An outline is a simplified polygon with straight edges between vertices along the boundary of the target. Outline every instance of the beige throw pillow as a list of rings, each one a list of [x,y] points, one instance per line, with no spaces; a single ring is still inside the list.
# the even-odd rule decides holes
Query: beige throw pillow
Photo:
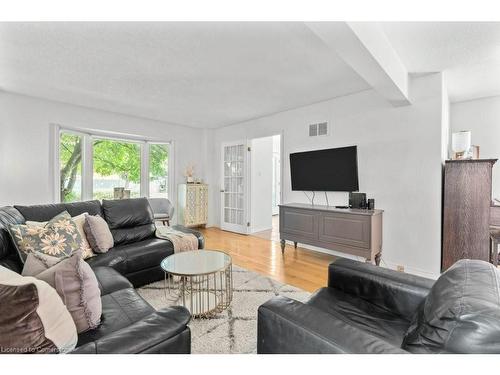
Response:
[[[74,222],[79,233],[80,234],[82,243],[81,248],[83,252],[83,259],[87,259],[91,257],[95,256],[86,237],[85,232],[83,228],[85,221],[85,217],[89,214],[85,212],[79,215],[70,218],[74,221]],[[40,226],[44,227],[48,222],[26,221],[25,225],[32,226]]]
[[[87,215],[85,220],[84,229],[88,241],[93,251],[97,253],[104,253],[114,246],[114,242],[113,237],[108,225],[105,220],[98,215],[95,216]]]
[[[96,277],[93,271],[90,267],[82,258],[81,251],[78,251],[70,257],[62,260],[55,265],[37,275],[36,278],[44,281],[55,288],[72,317],[78,332],[79,333],[95,328],[99,325],[102,312],[102,304],[100,296],[100,291]]]
[[[0,265],[0,301],[2,307],[0,317],[0,345],[3,353],[65,353],[74,349],[78,339],[76,328],[71,316],[56,291],[45,282],[32,277],[24,277]]]

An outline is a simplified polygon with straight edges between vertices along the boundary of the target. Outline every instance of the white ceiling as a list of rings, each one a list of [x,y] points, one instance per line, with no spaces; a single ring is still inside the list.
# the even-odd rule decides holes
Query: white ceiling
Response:
[[[484,97],[500,95],[500,22],[493,23],[479,22],[398,22],[396,23],[382,23],[382,27],[395,50],[410,73],[419,73],[444,71],[451,101],[461,101]]]
[[[0,89],[65,102],[198,127],[218,127],[364,90],[370,87],[354,71],[316,37],[303,23],[2,23],[0,27]]]
[[[369,85],[310,29],[302,22],[244,23],[0,23],[0,89],[38,97],[195,127],[219,127],[368,89]],[[500,23],[441,23],[437,22],[402,23],[381,23],[383,31],[410,74],[445,71],[451,100],[460,101],[500,94]]]

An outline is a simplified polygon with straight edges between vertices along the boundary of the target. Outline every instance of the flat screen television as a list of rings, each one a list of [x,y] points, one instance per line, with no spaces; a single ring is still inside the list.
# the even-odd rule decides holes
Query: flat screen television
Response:
[[[359,190],[357,158],[357,146],[346,147],[294,153],[290,154],[290,162],[292,190],[307,191],[337,191],[350,192]]]

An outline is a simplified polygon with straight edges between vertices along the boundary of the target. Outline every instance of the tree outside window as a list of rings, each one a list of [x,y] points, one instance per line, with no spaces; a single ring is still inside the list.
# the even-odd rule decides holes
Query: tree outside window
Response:
[[[115,197],[114,188],[121,188],[130,191],[130,197],[140,197],[141,165],[141,145],[146,143],[120,141],[105,139],[95,139],[92,144],[93,178],[92,182],[94,199],[111,199]],[[61,132],[60,141],[60,177],[61,185],[60,195],[62,203],[82,200],[82,136],[69,133]],[[150,158],[147,174],[152,182],[158,187],[157,191],[166,193],[168,188],[167,178],[168,174],[168,145],[152,144],[150,148],[149,158]]]
[[[61,202],[72,202],[82,200],[82,136],[69,133],[61,133],[60,138],[59,161],[60,159],[60,198]]]

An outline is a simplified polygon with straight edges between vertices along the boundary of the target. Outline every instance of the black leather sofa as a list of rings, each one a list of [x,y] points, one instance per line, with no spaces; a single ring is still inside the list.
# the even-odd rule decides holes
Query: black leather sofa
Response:
[[[166,308],[156,311],[133,288],[163,279],[164,274],[160,267],[161,260],[174,252],[173,247],[170,241],[154,238],[155,229],[151,207],[145,198],[136,199],[113,201],[89,201],[76,203],[5,207],[0,208],[0,265],[20,273],[22,269],[22,263],[11,239],[7,229],[10,224],[21,224],[28,220],[35,221],[46,221],[65,210],[73,216],[86,212],[92,215],[99,214],[106,220],[114,237],[115,247],[104,254],[100,254],[87,260],[95,273],[101,290],[102,310],[101,325],[96,329],[81,333],[74,353],[190,353],[191,339],[190,331],[187,325],[190,319],[189,311],[182,307]],[[204,248],[204,238],[200,233],[177,225],[176,229],[195,234],[198,238],[200,248]]]
[[[462,260],[446,271],[435,281],[346,259],[340,259],[329,266],[328,287],[318,289],[306,304],[283,297],[275,297],[258,308],[258,353],[435,353],[500,353],[500,271],[490,264],[482,261]]]

